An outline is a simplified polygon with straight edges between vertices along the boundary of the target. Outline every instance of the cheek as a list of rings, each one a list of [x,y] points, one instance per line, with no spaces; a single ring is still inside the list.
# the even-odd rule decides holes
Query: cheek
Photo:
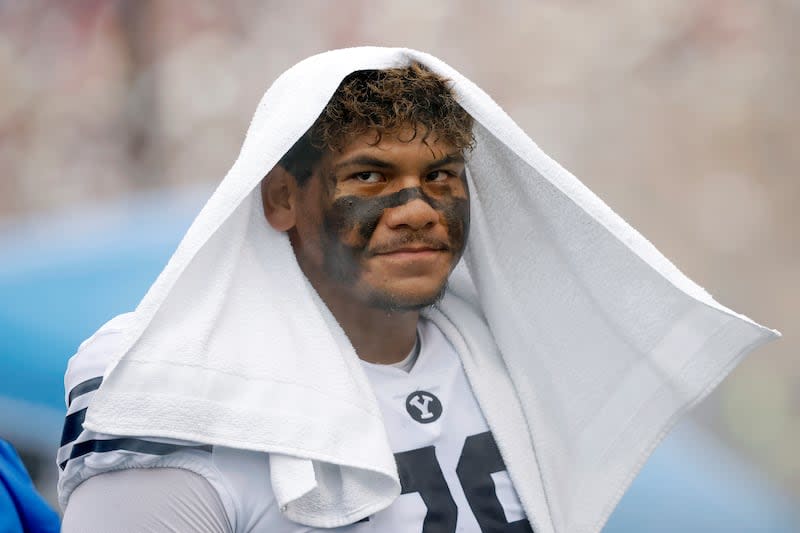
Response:
[[[458,226],[457,231],[461,252],[465,246],[468,239],[470,224],[470,211],[469,188],[465,169],[460,175],[459,188],[455,197],[453,197],[453,205],[450,211],[450,216],[453,224]]]
[[[463,251],[467,238],[469,229],[470,217],[469,201],[465,198],[454,197],[447,200],[439,202],[439,210],[442,215],[445,224],[447,228],[451,247],[459,252]]]
[[[375,230],[383,213],[385,207],[379,201],[348,196],[335,200],[326,214],[324,223],[327,233],[337,235],[342,241],[350,246],[359,247],[366,246]]]
[[[460,180],[451,182],[434,196],[429,198],[429,203],[439,212],[442,222],[446,226],[451,248],[460,256],[467,241],[470,222],[470,211],[469,190],[465,174],[461,173]]]

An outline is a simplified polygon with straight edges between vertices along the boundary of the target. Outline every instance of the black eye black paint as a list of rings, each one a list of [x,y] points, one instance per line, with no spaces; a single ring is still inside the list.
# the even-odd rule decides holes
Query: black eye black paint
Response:
[[[367,254],[367,246],[385,210],[403,205],[416,199],[421,199],[442,215],[448,234],[448,247],[456,257],[460,256],[467,238],[469,223],[469,203],[467,198],[449,196],[438,199],[432,197],[423,191],[421,187],[403,189],[390,195],[372,197],[346,196],[336,199],[323,213],[323,236],[324,268],[333,278],[345,283],[353,283],[358,279],[360,267],[359,260]],[[408,242],[425,241],[425,236],[417,232],[410,232],[404,237]],[[356,232],[360,238],[360,242],[353,244],[347,244],[342,240]]]

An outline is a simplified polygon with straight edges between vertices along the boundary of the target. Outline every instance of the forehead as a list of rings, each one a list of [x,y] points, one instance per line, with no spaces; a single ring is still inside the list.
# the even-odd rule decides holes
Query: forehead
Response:
[[[394,163],[426,163],[444,158],[451,155],[461,154],[461,150],[443,138],[423,127],[406,126],[395,131],[383,132],[379,134],[375,129],[348,139],[339,150],[330,150],[323,159],[328,163],[334,165],[339,162],[351,159],[360,155],[369,155],[377,158],[389,160]]]

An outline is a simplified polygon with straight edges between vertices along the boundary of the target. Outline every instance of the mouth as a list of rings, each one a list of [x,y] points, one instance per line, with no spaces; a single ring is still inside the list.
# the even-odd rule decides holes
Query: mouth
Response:
[[[448,249],[443,247],[426,245],[422,246],[415,246],[408,245],[390,249],[374,254],[375,258],[398,266],[405,265],[404,269],[413,265],[417,265],[421,268],[424,264],[429,266],[433,264],[438,263],[446,257]]]
[[[445,252],[444,250],[436,249],[416,249],[412,250],[399,250],[382,254],[378,254],[379,257],[398,260],[417,260],[428,259],[439,256]]]
[[[419,243],[417,244],[405,244],[394,247],[387,247],[373,252],[374,256],[397,259],[405,258],[410,259],[417,258],[419,259],[436,256],[447,251],[447,247],[439,243]]]
[[[405,246],[382,251],[375,254],[376,255],[410,254],[421,253],[438,252],[445,251],[445,247],[424,245],[422,246]]]

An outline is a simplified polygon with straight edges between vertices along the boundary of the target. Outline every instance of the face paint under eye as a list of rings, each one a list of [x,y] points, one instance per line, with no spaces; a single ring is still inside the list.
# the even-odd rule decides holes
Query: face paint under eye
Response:
[[[330,220],[332,229],[336,228],[342,234],[348,234],[357,228],[360,236],[365,243],[369,241],[386,209],[398,207],[416,199],[422,199],[436,211],[440,211],[440,201],[435,200],[423,192],[420,187],[402,189],[395,193],[383,196],[372,197],[346,196],[338,199],[332,204],[332,209],[337,215]]]

